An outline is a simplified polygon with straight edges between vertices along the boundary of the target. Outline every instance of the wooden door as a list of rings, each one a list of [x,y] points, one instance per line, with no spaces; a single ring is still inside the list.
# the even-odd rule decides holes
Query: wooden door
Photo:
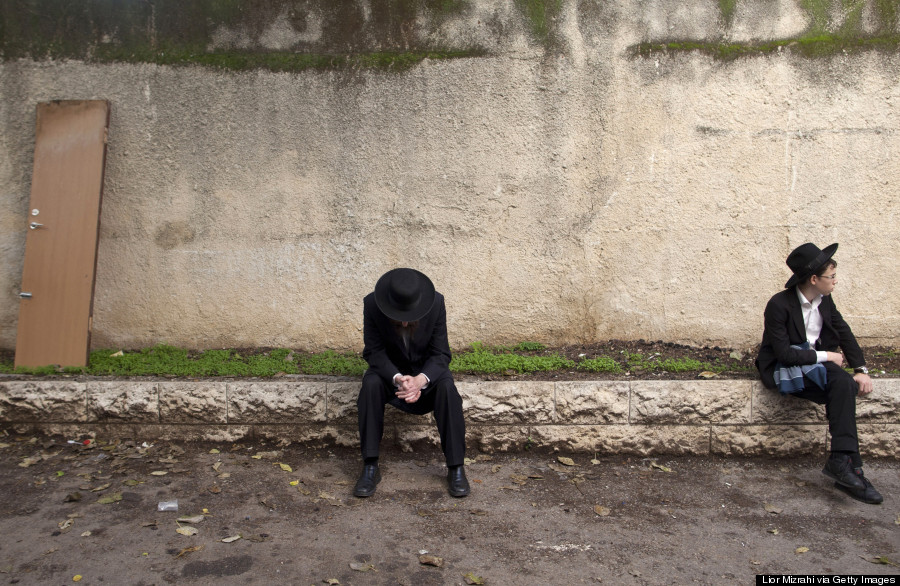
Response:
[[[21,288],[15,360],[15,366],[86,366],[90,345],[93,294],[109,113],[108,101],[59,101],[37,104],[36,133],[31,197],[26,220],[28,226]]]

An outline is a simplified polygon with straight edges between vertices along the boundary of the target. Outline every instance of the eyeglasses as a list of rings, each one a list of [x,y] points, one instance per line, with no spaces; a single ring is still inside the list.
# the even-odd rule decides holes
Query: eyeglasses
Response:
[[[823,275],[818,276],[818,278],[825,279],[833,280],[836,279],[836,273],[833,274],[829,276]]]

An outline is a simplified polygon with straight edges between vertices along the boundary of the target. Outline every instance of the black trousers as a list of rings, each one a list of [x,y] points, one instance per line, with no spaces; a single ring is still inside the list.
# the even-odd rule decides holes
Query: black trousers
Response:
[[[858,385],[851,375],[841,368],[831,362],[825,362],[827,377],[826,389],[822,390],[808,378],[804,377],[805,389],[793,395],[825,406],[831,438],[831,451],[850,452],[854,466],[861,466],[862,462],[859,453],[859,445],[856,421],[856,397],[858,393]]]
[[[358,409],[359,432],[363,459],[379,456],[380,444],[383,435],[385,404],[390,403],[397,408],[412,414],[423,415],[434,412],[441,443],[447,466],[456,466],[464,464],[465,450],[465,426],[462,408],[462,401],[452,378],[448,376],[432,382],[423,391],[419,400],[414,403],[407,403],[395,395],[396,388],[371,371],[367,371],[364,376],[357,403]]]

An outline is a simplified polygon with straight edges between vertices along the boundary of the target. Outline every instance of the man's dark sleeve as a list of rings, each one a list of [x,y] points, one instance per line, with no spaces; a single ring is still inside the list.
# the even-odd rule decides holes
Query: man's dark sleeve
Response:
[[[440,295],[435,298],[435,305],[432,311],[436,312],[434,327],[429,342],[426,360],[421,370],[431,381],[436,381],[442,377],[450,375],[449,366],[451,359],[451,353],[448,341],[444,297]]]
[[[400,372],[390,359],[387,354],[383,337],[375,321],[374,313],[377,309],[374,304],[374,300],[371,295],[364,299],[364,326],[363,330],[364,344],[363,357],[367,362],[370,369],[376,373],[389,384],[393,384],[394,375]]]
[[[848,364],[853,368],[865,365],[865,360],[864,355],[850,327],[843,319],[836,307],[833,300],[829,296],[831,319],[831,324],[833,328],[838,334],[840,347],[843,351]]]

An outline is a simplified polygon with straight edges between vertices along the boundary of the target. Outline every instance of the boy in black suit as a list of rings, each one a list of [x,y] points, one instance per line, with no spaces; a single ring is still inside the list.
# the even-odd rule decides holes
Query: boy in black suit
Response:
[[[835,481],[835,486],[857,500],[871,504],[880,504],[884,498],[863,475],[856,424],[856,396],[869,394],[873,389],[863,354],[849,326],[838,311],[831,296],[837,282],[836,263],[832,258],[838,246],[837,242],[821,250],[812,243],[806,243],[792,251],[786,262],[794,274],[785,285],[785,290],[773,296],[766,306],[763,338],[756,364],[765,385],[826,406],[831,442],[831,452],[823,469],[824,474]],[[852,376],[843,369],[844,358],[855,372]]]

